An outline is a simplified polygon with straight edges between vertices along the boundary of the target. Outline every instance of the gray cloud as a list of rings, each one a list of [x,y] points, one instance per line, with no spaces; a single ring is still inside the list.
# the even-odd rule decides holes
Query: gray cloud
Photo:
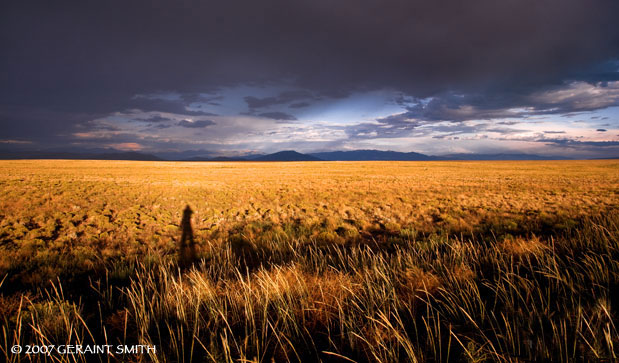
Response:
[[[423,124],[422,122],[414,121],[409,122],[403,121],[397,121],[393,118],[389,118],[389,120],[381,119],[376,123],[362,123],[346,127],[345,130],[349,138],[354,139],[392,138],[407,136],[414,130]]]
[[[612,152],[615,156],[619,156],[619,141],[584,141],[565,138],[563,139],[539,139],[535,141],[542,142],[548,144],[565,148],[569,148],[593,151],[599,152],[601,151]]]
[[[267,97],[261,98],[250,96],[245,97],[244,99],[250,109],[255,109],[268,107],[278,105],[286,104],[302,100],[313,99],[317,98],[309,92],[304,90],[296,90],[294,91],[289,91],[281,92],[278,96],[274,97]],[[305,105],[310,105],[306,102],[302,103],[294,103],[295,107],[294,108],[305,107]]]
[[[451,138],[456,135],[467,134],[474,134],[484,132],[497,133],[503,135],[508,135],[517,133],[528,132],[526,129],[506,127],[501,125],[513,125],[516,123],[510,123],[496,124],[491,122],[477,123],[469,123],[465,121],[440,121],[430,120],[410,119],[404,114],[400,114],[378,119],[373,123],[363,123],[356,125],[346,127],[346,132],[351,139],[357,139],[390,138],[430,136],[436,139],[446,139]]]
[[[208,95],[197,93],[184,93],[180,95],[184,102],[188,104],[197,103],[204,103],[212,105],[217,105],[221,104],[217,101],[222,101],[224,97],[222,95],[212,94],[206,94]]]
[[[216,114],[200,110],[187,110],[188,103],[182,100],[170,100],[159,98],[155,98],[143,96],[139,97],[134,97],[129,101],[124,103],[125,110],[132,109],[137,109],[146,112],[163,112],[188,116],[217,116]]]
[[[104,120],[104,121],[95,122],[93,121],[78,125],[79,127],[90,130],[91,131],[110,131],[112,132],[117,131],[121,131],[122,129],[115,125],[111,124]]]
[[[288,121],[297,120],[297,118],[293,115],[282,112],[264,112],[266,113],[262,113],[258,114],[258,116],[266,118],[268,118],[276,120],[283,120]]]
[[[133,120],[147,123],[152,123],[169,122],[174,120],[166,117],[162,117],[161,115],[153,115],[153,116],[146,118],[137,118]]]
[[[504,94],[456,94],[451,92],[435,96],[428,101],[417,100],[411,105],[407,107],[407,112],[397,115],[401,120],[414,119],[438,121],[457,121],[514,118],[524,118],[533,116],[554,114],[567,115],[579,112],[590,111],[619,105],[619,81],[594,83],[580,82],[570,82],[541,91],[534,91],[530,93]]]
[[[310,103],[306,102],[300,102],[296,103],[293,103],[288,106],[291,108],[304,108],[310,106]]]
[[[186,120],[181,120],[177,125],[182,127],[189,128],[204,128],[208,126],[215,125],[215,122],[214,122],[210,120],[198,120],[194,121]]]

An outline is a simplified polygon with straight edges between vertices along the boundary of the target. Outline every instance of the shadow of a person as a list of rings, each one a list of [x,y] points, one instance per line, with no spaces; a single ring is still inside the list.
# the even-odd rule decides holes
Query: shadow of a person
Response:
[[[184,269],[191,267],[195,262],[197,258],[195,244],[193,236],[193,232],[191,224],[191,216],[193,212],[188,204],[184,209],[181,223],[182,235],[179,244],[179,251],[178,249],[179,257],[179,266]]]

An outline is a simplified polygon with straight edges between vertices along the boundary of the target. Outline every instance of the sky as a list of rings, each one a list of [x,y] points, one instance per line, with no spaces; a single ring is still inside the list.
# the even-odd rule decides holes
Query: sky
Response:
[[[293,149],[302,152],[366,149],[411,151],[434,155],[458,153],[524,153],[582,158],[619,157],[619,0],[436,0],[324,0],[202,1],[198,0],[8,1],[0,4],[0,150],[89,150],[106,148],[149,153],[200,151],[209,155],[233,156]]]

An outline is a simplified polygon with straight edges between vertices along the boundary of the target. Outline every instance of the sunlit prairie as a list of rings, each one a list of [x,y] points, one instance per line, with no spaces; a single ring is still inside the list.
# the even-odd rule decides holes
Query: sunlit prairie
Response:
[[[617,298],[612,294],[619,286],[618,206],[619,196],[619,162],[615,160],[577,161],[431,162],[175,162],[28,160],[0,162],[0,282],[0,315],[7,316],[2,329],[9,335],[0,346],[7,361],[21,359],[7,352],[12,343],[31,341],[72,342],[77,338],[101,342],[153,344],[162,348],[148,359],[208,361],[236,360],[263,361],[351,360],[355,361],[500,360],[561,360],[617,357]],[[187,205],[194,211],[190,222],[196,247],[191,268],[178,267],[182,212]]]

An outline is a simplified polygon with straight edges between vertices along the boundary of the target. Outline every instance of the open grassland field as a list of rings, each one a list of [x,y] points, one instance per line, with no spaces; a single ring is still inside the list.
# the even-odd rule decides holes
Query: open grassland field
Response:
[[[88,161],[0,161],[0,360],[234,362],[306,361],[377,362],[420,361],[616,360],[619,354],[619,161],[506,162],[371,162],[223,163]],[[31,355],[10,353],[14,344],[155,344],[157,353],[118,355]],[[195,247],[190,253],[191,267],[179,268],[182,210],[188,205],[193,211],[191,222]]]

